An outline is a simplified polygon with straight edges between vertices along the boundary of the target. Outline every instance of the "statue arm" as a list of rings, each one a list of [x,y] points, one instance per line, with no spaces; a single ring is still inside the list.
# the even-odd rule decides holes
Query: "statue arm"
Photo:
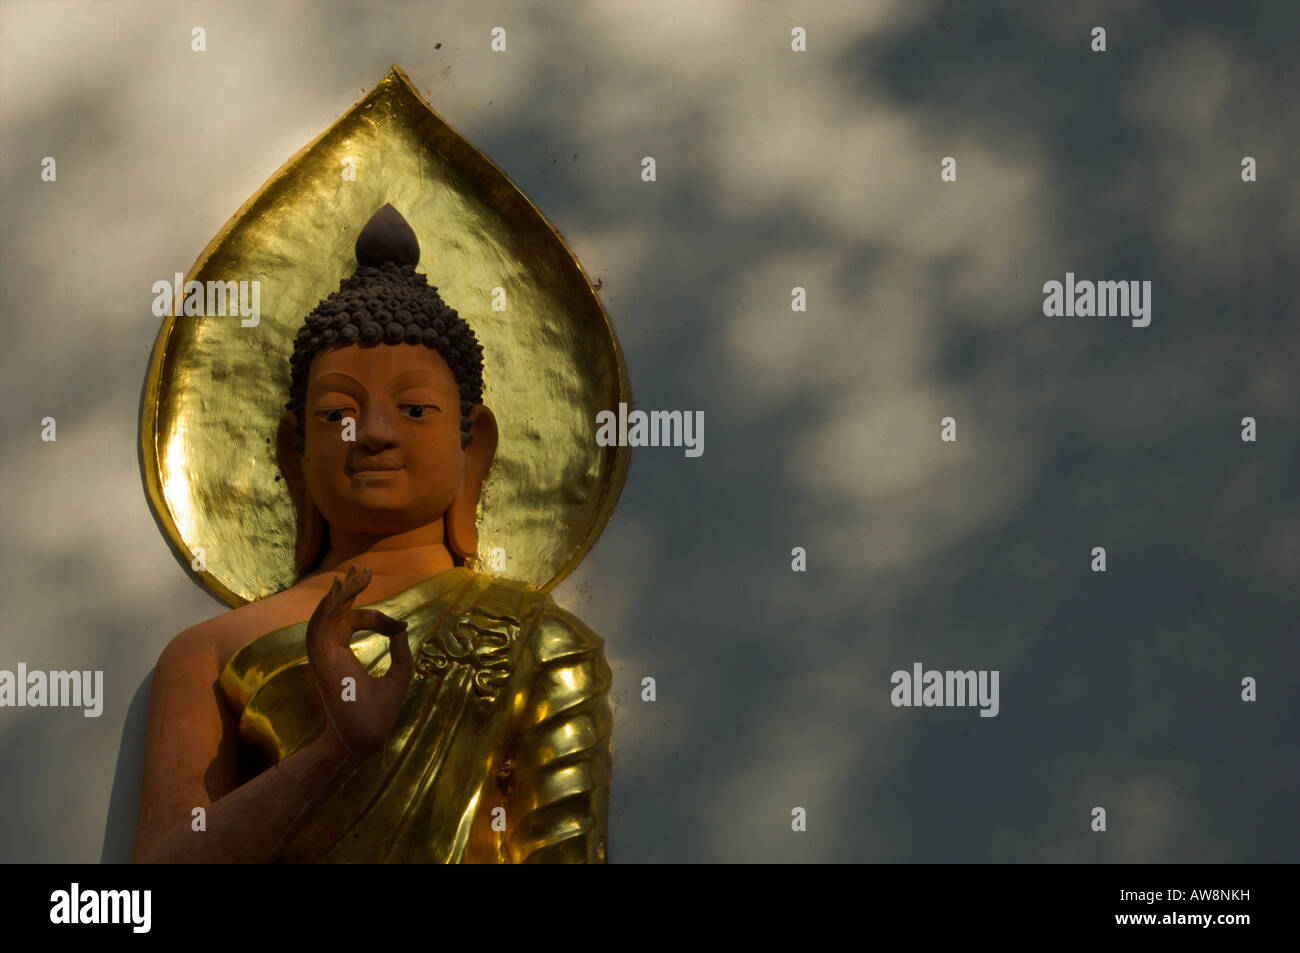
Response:
[[[140,816],[133,858],[136,863],[214,862],[218,863],[267,862],[277,859],[282,846],[304,820],[332,778],[345,769],[347,756],[333,731],[326,731],[278,765],[239,785],[234,718],[217,697],[217,666],[210,642],[198,626],[177,637],[161,655],[152,681]],[[203,830],[195,830],[194,808],[203,808]]]
[[[513,746],[514,771],[509,788],[504,859],[514,863],[539,862],[602,863],[606,861],[606,829],[611,765],[610,734],[612,720],[608,698],[612,677],[603,654],[603,640],[572,615],[552,606],[543,612],[534,633],[532,646],[536,669],[522,724]]]

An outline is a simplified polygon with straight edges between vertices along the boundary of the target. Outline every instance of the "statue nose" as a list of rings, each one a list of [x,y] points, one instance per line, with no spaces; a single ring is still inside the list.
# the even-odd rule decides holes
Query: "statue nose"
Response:
[[[369,449],[381,449],[385,447],[396,445],[398,440],[398,432],[389,416],[381,410],[371,410],[363,414],[358,423],[357,441]]]

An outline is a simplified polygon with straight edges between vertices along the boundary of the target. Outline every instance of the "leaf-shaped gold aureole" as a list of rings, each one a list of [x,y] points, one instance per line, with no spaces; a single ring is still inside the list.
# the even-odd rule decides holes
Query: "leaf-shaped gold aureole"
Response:
[[[631,399],[627,377],[613,329],[587,277],[560,235],[502,171],[445,123],[395,66],[381,83],[322,136],[299,152],[251,198],[201,254],[185,281],[258,281],[261,322],[248,328],[234,316],[185,317],[179,310],[164,320],[150,362],[141,411],[142,469],[148,496],[164,532],[179,552],[209,589],[232,606],[264,597],[292,585],[295,517],[275,456],[275,433],[288,393],[292,337],[308,312],[355,270],[354,244],[359,231],[377,209],[391,202],[413,227],[422,249],[419,269],[471,326],[484,348],[485,401],[500,422],[500,444],[481,497],[477,568],[548,588],[576,567],[607,522],[626,477],[629,450],[595,445],[595,414]],[[504,289],[506,311],[492,311],[494,288]],[[355,182],[343,176],[348,159],[355,170]]]

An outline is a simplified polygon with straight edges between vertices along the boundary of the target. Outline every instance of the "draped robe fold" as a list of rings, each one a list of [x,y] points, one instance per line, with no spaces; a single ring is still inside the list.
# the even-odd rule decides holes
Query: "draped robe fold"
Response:
[[[603,654],[603,640],[544,593],[525,585],[456,568],[367,607],[405,621],[415,670],[395,728],[384,748],[337,782],[280,855],[287,862],[604,862],[610,766],[610,671]],[[241,754],[260,768],[278,764],[326,728],[323,708],[306,658],[304,622],[271,631],[239,649],[222,671],[219,687],[238,719]],[[351,648],[371,676],[382,675],[390,665],[386,637],[358,631]]]

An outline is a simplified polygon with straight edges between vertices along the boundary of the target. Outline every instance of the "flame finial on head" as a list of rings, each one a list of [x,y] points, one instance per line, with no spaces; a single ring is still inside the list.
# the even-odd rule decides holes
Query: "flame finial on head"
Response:
[[[355,245],[357,265],[380,267],[386,263],[415,266],[419,263],[420,251],[419,243],[414,231],[401,214],[391,204],[386,204],[371,217],[361,231]]]

